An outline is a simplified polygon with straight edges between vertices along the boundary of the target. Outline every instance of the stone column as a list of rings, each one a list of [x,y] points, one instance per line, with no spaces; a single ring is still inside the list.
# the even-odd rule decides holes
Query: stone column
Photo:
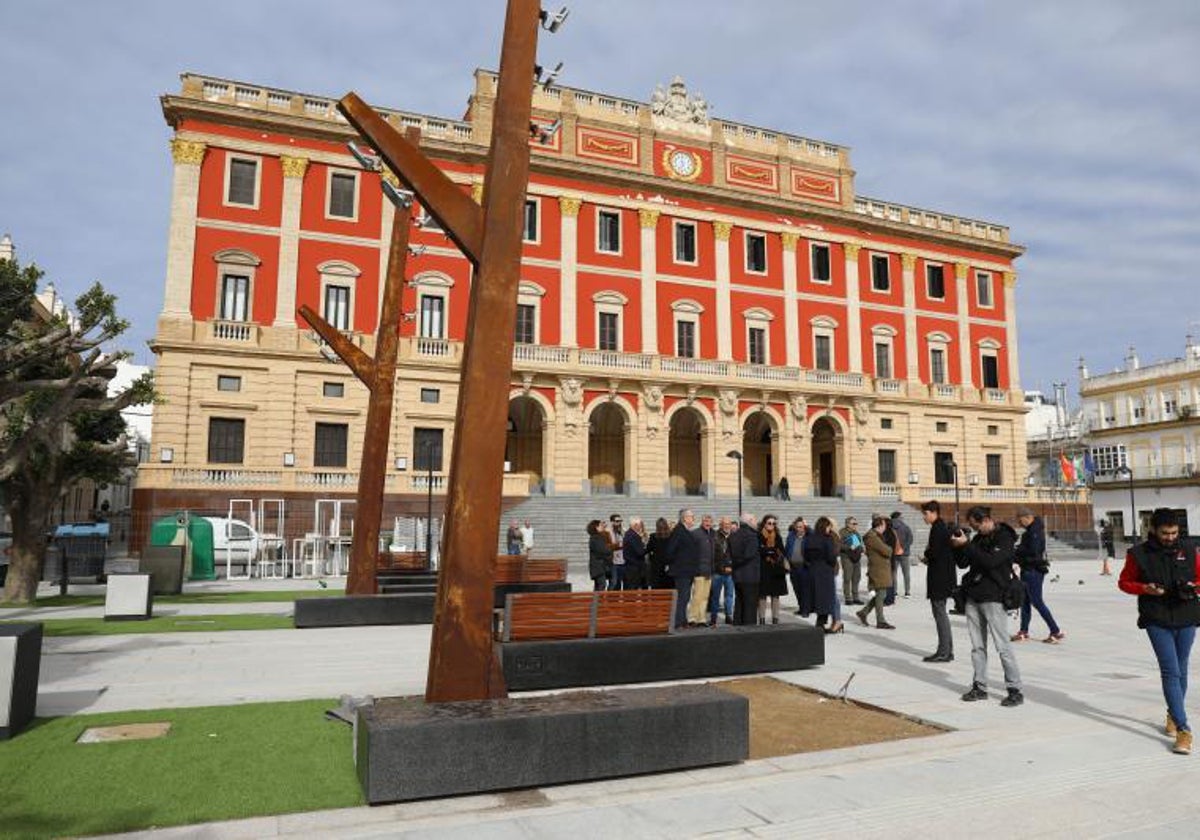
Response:
[[[1016,315],[1015,290],[1017,276],[1015,272],[1005,272],[1003,276],[1006,323],[1006,344],[1009,374],[1008,381],[1008,389],[1012,391],[1021,390],[1020,380]]]
[[[725,361],[732,361],[732,327],[730,289],[731,282],[730,269],[729,241],[733,224],[723,221],[714,221],[713,225],[715,240],[716,270],[716,337],[717,359]]]
[[[956,277],[958,337],[961,373],[961,382],[964,389],[974,387],[972,360],[973,356],[970,339],[968,286],[969,265],[965,263],[957,263],[955,267]]]
[[[658,354],[656,281],[657,277],[657,249],[656,234],[660,211],[652,209],[639,209],[641,282],[640,289],[642,353],[654,355]]]
[[[195,239],[200,171],[206,148],[205,143],[174,138],[170,143],[174,163],[171,211],[168,246],[168,257],[163,312],[163,316],[180,317],[191,317],[190,303],[195,253]]]
[[[574,197],[560,196],[559,200],[561,220],[560,303],[561,337],[561,345],[567,347],[578,347],[577,326],[578,308],[576,282],[577,274],[578,232],[578,216],[582,200]]]
[[[918,337],[917,330],[915,280],[915,256],[907,253],[901,254],[904,309],[905,347],[907,379],[910,383],[919,383]]]
[[[298,276],[298,252],[303,182],[308,163],[307,158],[282,156],[281,161],[284,178],[280,235],[279,267],[277,281],[276,307],[274,327],[296,327],[296,295]]]
[[[861,245],[847,242],[844,246],[845,256],[846,290],[847,312],[846,325],[848,349],[848,368],[850,372],[861,373],[863,369],[862,360],[861,327],[859,308],[860,302],[859,253]]]
[[[783,256],[785,352],[785,364],[790,367],[799,367],[799,344],[800,338],[798,312],[798,287],[796,253],[799,234],[789,231],[782,232]]]

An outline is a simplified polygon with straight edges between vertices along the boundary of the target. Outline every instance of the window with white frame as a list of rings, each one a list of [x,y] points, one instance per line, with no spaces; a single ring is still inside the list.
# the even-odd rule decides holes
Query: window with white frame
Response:
[[[344,331],[352,331],[354,322],[353,313],[354,289],[357,278],[361,272],[351,264],[337,260],[325,262],[318,266],[321,282],[322,316],[335,328]]]
[[[225,204],[257,208],[259,203],[261,167],[259,157],[231,154],[226,157],[225,188]]]
[[[826,316],[820,316],[810,321],[813,334],[813,366],[815,370],[832,371],[836,364],[834,338],[837,322]]]
[[[261,261],[255,255],[236,249],[226,249],[215,254],[213,258],[216,265],[218,281],[215,311],[218,320],[246,322],[251,321],[253,316],[253,302],[252,293],[255,271]]]
[[[689,300],[677,300],[672,305],[674,320],[675,348],[675,356],[682,358],[698,358],[701,354],[700,315],[703,311],[703,307],[695,301]]]
[[[328,192],[327,217],[348,220],[355,220],[357,216],[358,173],[330,168],[328,178]]]
[[[411,283],[417,289],[417,335],[422,338],[443,339],[448,337],[449,306],[451,289],[454,281],[446,275],[439,273],[428,273],[417,276]]]
[[[1103,423],[1105,427],[1116,425],[1116,413],[1115,404],[1110,401],[1106,401],[1101,404],[1101,411],[1103,418]]]
[[[623,312],[628,300],[624,295],[614,291],[603,291],[592,296],[596,314],[596,347],[600,350],[618,352],[623,351]]]
[[[765,234],[747,231],[745,235],[745,270],[750,273],[764,274],[767,270],[767,239]]]
[[[1000,389],[999,364],[999,356],[1000,344],[993,339],[983,339],[979,344],[981,380],[981,387],[995,389]]]
[[[826,284],[831,283],[831,270],[830,247],[827,243],[810,243],[810,254],[811,276],[812,282]]]
[[[993,298],[993,278],[990,272],[976,271],[975,276],[978,306],[990,308],[994,305]]]
[[[890,260],[888,254],[872,254],[870,260],[872,290],[878,292],[885,292],[890,291]]]
[[[621,250],[621,217],[619,211],[599,209],[596,214],[597,225],[596,242],[596,250],[602,253],[619,254]]]
[[[1174,417],[1177,413],[1178,405],[1176,394],[1164,394],[1162,396],[1162,404],[1163,418],[1165,419]]]
[[[892,327],[880,324],[872,328],[875,379],[894,379],[894,341],[897,331]]]
[[[948,345],[951,339],[947,333],[935,332],[926,336],[929,349],[929,383],[943,385],[949,383],[948,368]]]
[[[540,215],[540,206],[539,199],[533,198],[527,198],[524,203],[523,241],[530,243],[536,243],[540,241],[540,229],[539,225]]]
[[[925,263],[926,283],[926,289],[927,297],[932,300],[945,300],[945,280],[944,265],[933,263]]]
[[[770,355],[769,341],[770,331],[770,322],[774,319],[774,315],[769,310],[759,307],[753,307],[744,312],[746,335],[747,359],[750,364],[765,365],[769,363]]]
[[[517,343],[532,344],[538,343],[540,339],[540,310],[541,302],[546,290],[538,284],[528,281],[522,281],[519,285],[517,318],[515,339]]]
[[[697,226],[694,222],[675,220],[673,224],[674,244],[674,262],[685,264],[695,264],[697,260]]]
[[[1135,398],[1131,400],[1131,414],[1134,421],[1140,421],[1145,420],[1146,416],[1145,402],[1140,398]]]
[[[1126,446],[1120,445],[1091,447],[1091,454],[1097,473],[1103,475],[1112,475],[1118,468],[1127,466]]]

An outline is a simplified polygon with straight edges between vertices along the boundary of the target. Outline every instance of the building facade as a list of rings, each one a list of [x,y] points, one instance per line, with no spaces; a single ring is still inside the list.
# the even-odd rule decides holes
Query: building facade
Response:
[[[1013,262],[1022,252],[1002,226],[857,196],[847,148],[712,118],[678,78],[644,103],[569,88],[536,88],[520,299],[515,325],[506,493],[684,495],[768,494],[786,475],[792,495],[951,499],[958,483],[964,499],[1012,502],[1039,501],[1027,483],[1024,407],[1018,376]],[[306,303],[372,353],[393,214],[380,192],[380,174],[360,170],[344,144],[355,137],[328,98],[185,73],[181,92],[162,97],[175,163],[165,299],[154,344],[162,403],[155,410],[152,461],[140,469],[137,492],[145,509],[217,502],[220,495],[301,499],[354,492],[367,394],[343,366],[329,362],[295,310]],[[467,322],[471,266],[419,207],[414,206],[387,490],[390,500],[441,492],[454,432],[458,369]],[[395,127],[419,127],[422,149],[464,190],[479,200],[498,77],[481,69],[463,121],[380,109]]]
[[[1091,457],[1096,467],[1093,501],[1096,515],[1110,520],[1117,535],[1145,535],[1151,511],[1162,506],[1176,510],[1186,532],[1200,530],[1200,470],[1196,461],[1200,458],[1200,347],[1187,337],[1184,357],[1143,366],[1131,346],[1123,368],[1107,374],[1091,375],[1084,363],[1080,365],[1080,392]]]

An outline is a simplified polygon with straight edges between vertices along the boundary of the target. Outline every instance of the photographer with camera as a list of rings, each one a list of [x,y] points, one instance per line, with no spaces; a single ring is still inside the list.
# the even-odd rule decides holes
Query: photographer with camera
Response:
[[[968,522],[977,533],[970,539],[962,529],[956,528],[951,531],[950,542],[955,551],[956,566],[967,569],[962,584],[966,599],[965,611],[972,648],[973,686],[961,699],[968,702],[987,699],[987,636],[991,637],[1002,664],[1007,694],[1000,704],[1006,707],[1020,706],[1024,701],[1018,665],[1007,633],[1007,615],[1003,601],[1005,591],[1014,574],[1016,533],[1008,524],[995,522],[988,507],[975,505],[967,513]]]
[[[1200,575],[1200,544],[1190,539],[1180,539],[1180,526],[1173,510],[1159,507],[1151,515],[1149,537],[1129,550],[1117,585],[1124,592],[1138,596],[1138,626],[1146,631],[1158,662],[1167,710],[1165,734],[1176,739],[1172,750],[1178,754],[1190,754],[1193,740],[1185,709],[1189,653],[1200,621],[1200,604],[1196,590]]]

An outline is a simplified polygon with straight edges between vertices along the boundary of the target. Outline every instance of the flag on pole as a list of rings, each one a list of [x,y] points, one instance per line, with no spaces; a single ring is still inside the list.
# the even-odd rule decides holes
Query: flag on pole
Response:
[[[1096,472],[1096,465],[1088,449],[1084,454],[1084,463],[1086,471],[1090,475],[1094,475]]]
[[[1074,455],[1073,461],[1073,465],[1076,477],[1076,483],[1082,484],[1086,483],[1088,476],[1086,468],[1084,455]]]
[[[1060,454],[1059,459],[1059,464],[1064,483],[1069,486],[1075,484],[1076,480],[1076,475],[1074,467],[1071,461],[1067,458],[1065,454]]]

